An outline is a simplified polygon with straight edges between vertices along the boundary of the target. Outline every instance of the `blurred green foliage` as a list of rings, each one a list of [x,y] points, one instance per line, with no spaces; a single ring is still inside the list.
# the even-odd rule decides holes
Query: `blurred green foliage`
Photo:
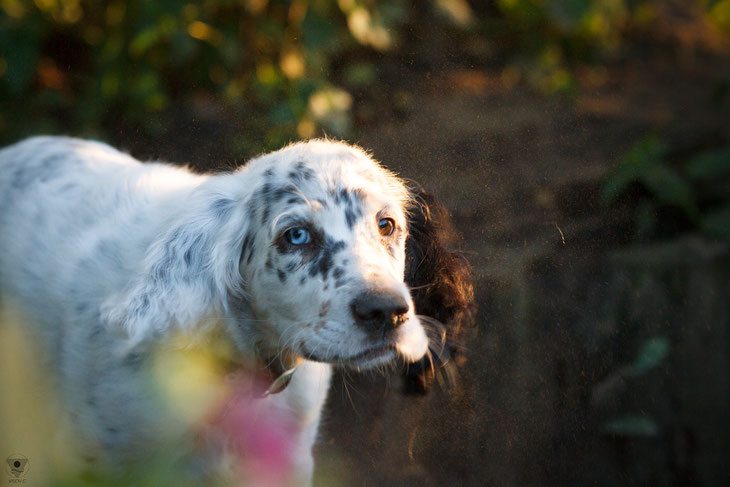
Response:
[[[625,377],[635,377],[646,373],[662,364],[669,354],[671,346],[668,338],[663,336],[656,336],[648,339],[644,342],[633,361],[629,364],[621,368],[621,374]]]
[[[689,228],[694,228],[714,237],[730,240],[730,147],[726,146],[691,156],[678,165],[668,163],[668,147],[657,135],[651,135],[646,137],[629,150],[603,184],[601,197],[604,205],[608,205],[634,185],[642,187],[647,194],[640,197],[635,208],[636,237],[641,240],[665,233],[660,227],[659,211],[665,208],[672,208],[681,212],[689,223]]]
[[[482,18],[481,30],[486,38],[497,44],[509,46],[511,61],[530,85],[541,92],[549,94],[575,90],[575,82],[571,69],[581,63],[602,63],[620,56],[626,44],[657,23],[658,19],[677,15],[676,9],[684,15],[699,15],[722,29],[730,26],[717,20],[720,16],[717,11],[721,3],[730,13],[730,1],[710,2],[695,0],[675,2],[664,0],[493,0],[485,3],[494,4],[493,12]]]
[[[180,116],[179,107],[193,107],[193,117],[212,117],[239,135],[230,140],[228,150],[263,150],[279,146],[291,139],[327,133],[345,137],[351,129],[352,91],[378,90],[380,54],[397,48],[412,30],[450,28],[470,36],[465,45],[487,46],[481,53],[500,51],[509,63],[511,78],[523,79],[546,94],[568,90],[574,86],[571,68],[577,62],[601,60],[619,51],[629,31],[651,23],[666,1],[657,0],[143,0],[0,0],[0,144],[33,133],[62,132],[100,137],[125,129],[154,136],[170,129],[170,120]],[[730,29],[730,0],[696,1],[718,28]],[[454,42],[452,55],[469,49]]]
[[[616,418],[608,422],[603,426],[602,431],[604,434],[618,437],[634,437],[647,438],[656,437],[660,432],[659,426],[655,420],[649,416],[636,414],[626,414],[626,415]]]
[[[493,35],[511,42],[517,59],[530,84],[545,93],[552,93],[573,89],[573,82],[570,67],[577,62],[591,61],[618,52],[629,25],[647,22],[653,11],[653,1],[596,0],[497,0],[496,3],[503,15],[485,24],[486,36]]]
[[[232,111],[226,115],[237,121],[241,131],[264,146],[277,146],[293,135],[310,136],[318,126],[340,135],[347,131],[350,96],[327,82],[328,60],[359,42],[383,50],[391,40],[384,22],[397,22],[399,1],[364,6],[355,1],[289,0],[208,0],[183,2],[175,0],[34,0],[2,0],[0,11],[0,96],[4,101],[0,110],[0,129],[4,142],[30,132],[70,131],[95,136],[114,130],[118,124],[132,125],[152,134],[163,130],[161,113],[180,100],[215,110],[222,106]]]
[[[654,336],[645,340],[632,361],[619,369],[618,373],[604,380],[603,384],[619,384],[624,385],[628,381],[639,378],[660,367],[667,359],[671,351],[671,342],[666,336]],[[661,432],[658,422],[652,417],[643,412],[642,414],[626,413],[614,418],[604,423],[601,430],[603,434],[615,437],[655,437]],[[606,390],[611,391],[615,397],[623,388],[610,385]],[[615,377],[621,377],[620,383],[615,381]]]

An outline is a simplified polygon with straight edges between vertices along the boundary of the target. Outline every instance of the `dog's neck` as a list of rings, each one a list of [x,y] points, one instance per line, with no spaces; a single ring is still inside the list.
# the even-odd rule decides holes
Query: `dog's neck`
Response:
[[[232,339],[239,355],[245,359],[241,362],[249,363],[243,367],[250,370],[258,381],[263,383],[267,387],[263,390],[262,397],[278,393],[285,389],[292,377],[295,369],[304,359],[288,348],[282,350],[273,345],[281,341],[276,337],[265,332],[274,328],[270,326],[261,326],[262,319],[257,317],[247,301],[239,298],[230,300],[228,304],[227,333]]]

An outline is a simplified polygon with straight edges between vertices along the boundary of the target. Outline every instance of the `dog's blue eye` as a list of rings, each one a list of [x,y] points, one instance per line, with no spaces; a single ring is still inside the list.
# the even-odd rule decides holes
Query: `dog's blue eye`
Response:
[[[286,231],[285,235],[287,240],[293,245],[304,245],[310,243],[311,239],[309,231],[303,228],[293,228]]]

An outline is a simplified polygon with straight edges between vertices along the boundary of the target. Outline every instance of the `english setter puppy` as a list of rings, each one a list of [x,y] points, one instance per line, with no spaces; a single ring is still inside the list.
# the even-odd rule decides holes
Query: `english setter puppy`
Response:
[[[234,348],[237,367],[269,370],[273,382],[245,395],[244,401],[274,412],[294,426],[287,430],[293,449],[292,483],[308,483],[313,470],[312,449],[333,366],[365,370],[393,363],[398,357],[414,365],[408,376],[430,375],[428,330],[438,330],[435,320],[416,314],[421,307],[457,328],[472,299],[467,267],[439,242],[440,230],[430,223],[429,197],[414,198],[402,181],[358,148],[339,142],[316,140],[295,144],[255,159],[232,173],[198,174],[163,163],[142,163],[104,144],[65,137],[33,137],[0,151],[0,302],[19,308],[44,346],[65,403],[93,462],[119,467],[138,460],[160,445],[166,411],[158,405],[144,378],[155,346],[170,342],[176,333],[220,336]],[[418,236],[409,235],[409,217],[417,214]],[[417,380],[418,390],[424,390],[427,380]],[[431,348],[445,349],[436,339]],[[415,304],[409,285],[420,302]]]

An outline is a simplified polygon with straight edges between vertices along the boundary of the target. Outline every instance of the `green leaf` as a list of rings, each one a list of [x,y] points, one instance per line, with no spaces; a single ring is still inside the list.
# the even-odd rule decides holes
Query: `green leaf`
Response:
[[[699,217],[699,210],[695,201],[693,190],[689,183],[681,177],[679,173],[669,166],[662,164],[656,164],[644,171],[641,175],[640,180],[658,201],[665,204],[681,208],[690,218],[696,221]]]
[[[724,239],[730,239],[730,204],[726,204],[718,209],[712,211],[708,213],[702,218],[701,227],[702,230],[707,233]]]
[[[130,54],[136,57],[139,57],[157,43],[160,37],[160,30],[155,26],[150,26],[139,31],[133,38],[129,47]]]
[[[627,189],[630,184],[636,182],[640,179],[641,175],[644,170],[643,164],[624,164],[620,164],[606,180],[601,189],[601,200],[604,205],[610,204],[613,200]]]
[[[670,351],[670,342],[666,337],[660,336],[651,338],[645,341],[634,360],[631,364],[624,369],[624,372],[634,376],[643,374],[660,365],[666,358]]]
[[[655,167],[661,165],[663,157],[666,151],[665,145],[661,142],[657,136],[652,134],[646,137],[632,147],[605,182],[601,190],[601,199],[604,205],[609,204],[612,200],[623,192],[632,183],[641,181],[644,175]]]
[[[610,421],[606,423],[602,429],[604,434],[629,437],[639,437],[648,438],[657,436],[659,433],[659,427],[655,420],[649,417],[640,415],[629,414]]]
[[[703,153],[693,158],[688,164],[686,168],[686,172],[691,178],[701,180],[706,180],[720,177],[725,175],[730,174],[730,147],[725,147],[719,150]]]

